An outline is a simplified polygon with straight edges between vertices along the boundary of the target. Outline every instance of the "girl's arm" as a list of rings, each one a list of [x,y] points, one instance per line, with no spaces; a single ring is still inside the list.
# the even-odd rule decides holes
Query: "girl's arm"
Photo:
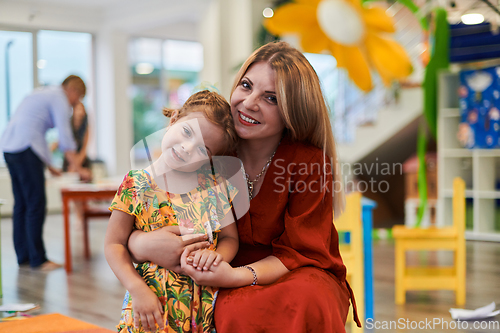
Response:
[[[237,229],[231,214],[227,214],[225,218],[221,221],[221,225],[227,225],[221,229],[218,236],[217,248],[215,251],[206,249],[191,251],[188,256],[190,264],[200,270],[208,271],[214,266],[219,265],[221,261],[231,262],[237,252],[239,243]]]
[[[216,252],[222,256],[222,260],[227,262],[231,262],[235,256],[238,250],[239,245],[238,234],[236,223],[232,223],[221,229],[219,234],[217,247]]]
[[[105,244],[104,248],[106,260],[116,276],[131,295],[133,300],[134,318],[135,327],[139,328],[139,322],[141,322],[145,330],[156,331],[155,320],[162,331],[164,327],[162,316],[163,308],[158,298],[145,282],[135,269],[132,263],[131,257],[127,248],[127,241],[133,229],[135,217],[118,210],[113,210],[108,225],[105,237]]]

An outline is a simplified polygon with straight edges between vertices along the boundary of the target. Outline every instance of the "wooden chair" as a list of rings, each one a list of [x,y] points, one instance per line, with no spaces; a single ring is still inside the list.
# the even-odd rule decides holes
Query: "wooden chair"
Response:
[[[109,218],[112,213],[108,210],[108,206],[90,206],[87,202],[83,202],[83,234],[84,252],[84,256],[87,260],[91,258],[90,250],[88,229],[88,225],[91,219],[98,218]]]
[[[337,230],[340,234],[349,232],[350,236],[350,240],[349,244],[340,244],[340,250],[343,261],[347,269],[347,278],[354,292],[355,296],[359,320],[363,324],[365,320],[365,303],[364,268],[362,230],[361,199],[361,195],[358,191],[347,195],[346,200],[346,206],[345,211],[334,223]],[[351,311],[348,320],[351,320],[351,332],[363,332],[363,328],[358,328],[354,320],[351,307]]]
[[[465,282],[466,274],[465,231],[465,182],[459,178],[455,178],[453,184],[453,226],[440,228],[432,227],[427,229],[409,228],[399,225],[393,227],[393,236],[395,240],[395,304],[404,304],[406,300],[406,290],[455,290],[456,305],[465,305],[466,286]],[[407,267],[405,253],[409,250],[450,250],[454,252],[454,265],[441,267]]]

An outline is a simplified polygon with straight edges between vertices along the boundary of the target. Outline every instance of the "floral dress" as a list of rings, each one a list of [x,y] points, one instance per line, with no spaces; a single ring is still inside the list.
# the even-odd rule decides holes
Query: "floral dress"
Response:
[[[132,170],[125,177],[110,207],[111,211],[116,209],[136,217],[134,228],[147,232],[166,226],[178,225],[195,229],[194,233],[206,233],[213,237],[212,249],[216,249],[217,235],[221,227],[219,223],[231,209],[232,198],[237,194],[236,188],[226,181],[217,183],[209,169],[198,173],[199,186],[191,191],[182,195],[168,193],[159,188],[146,170]],[[213,308],[218,290],[212,287],[200,286],[193,282],[189,276],[182,275],[164,268],[151,262],[146,262],[136,266],[136,270],[159,299],[164,309],[165,332],[214,332]],[[120,323],[117,326],[118,332],[132,332],[136,333],[145,332],[143,328],[135,329],[131,295],[127,291],[123,303]]]

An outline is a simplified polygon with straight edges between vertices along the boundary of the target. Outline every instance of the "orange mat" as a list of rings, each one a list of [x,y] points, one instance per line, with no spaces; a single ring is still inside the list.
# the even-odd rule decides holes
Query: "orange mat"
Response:
[[[26,319],[14,321],[2,322],[0,324],[0,332],[39,333],[112,333],[113,331],[106,329],[72,318],[59,314],[46,314],[44,315],[40,315]]]

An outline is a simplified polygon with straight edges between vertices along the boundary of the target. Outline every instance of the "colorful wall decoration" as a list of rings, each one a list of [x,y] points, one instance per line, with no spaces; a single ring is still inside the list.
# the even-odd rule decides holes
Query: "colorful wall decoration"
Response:
[[[385,8],[372,4],[363,4],[358,0],[296,0],[281,6],[276,9],[273,17],[264,20],[264,26],[270,33],[280,36],[288,34],[297,34],[300,38],[300,43],[304,52],[317,53],[328,52],[336,58],[338,67],[346,68],[349,76],[358,87],[364,91],[370,91],[373,86],[371,72],[377,71],[385,85],[389,85],[393,80],[407,77],[412,71],[411,61],[404,48],[390,37],[391,33],[395,32],[394,23],[391,17],[386,13]]]

